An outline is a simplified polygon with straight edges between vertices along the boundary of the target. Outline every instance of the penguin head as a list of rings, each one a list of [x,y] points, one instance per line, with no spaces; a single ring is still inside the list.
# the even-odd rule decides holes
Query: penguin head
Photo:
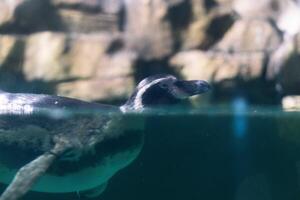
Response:
[[[189,97],[200,94],[204,93],[210,90],[210,85],[206,81],[200,80],[179,80],[175,77],[171,75],[155,75],[146,78],[140,82],[133,93],[127,101],[121,108],[123,110],[141,110],[145,108],[166,105],[170,105],[180,103],[180,101]]]

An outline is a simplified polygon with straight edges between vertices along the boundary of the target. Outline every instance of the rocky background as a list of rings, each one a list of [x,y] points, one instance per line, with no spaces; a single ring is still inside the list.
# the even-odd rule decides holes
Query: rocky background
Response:
[[[93,101],[116,102],[124,100],[132,91],[136,83],[146,76],[158,73],[170,73],[186,79],[204,79],[212,83],[214,90],[203,99],[210,102],[227,102],[236,97],[243,97],[251,104],[279,104],[284,96],[300,94],[300,37],[298,33],[300,29],[300,6],[296,0],[210,0],[0,0],[0,88],[7,91],[58,94]]]

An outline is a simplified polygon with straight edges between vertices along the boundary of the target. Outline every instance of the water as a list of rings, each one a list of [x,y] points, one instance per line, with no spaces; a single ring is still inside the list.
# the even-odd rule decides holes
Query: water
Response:
[[[300,113],[296,111],[288,112],[276,107],[250,107],[242,100],[237,100],[233,105],[224,107],[218,106],[184,110],[156,110],[148,111],[145,115],[139,114],[138,117],[147,117],[147,122],[145,126],[143,149],[137,159],[127,167],[120,171],[110,179],[107,187],[101,196],[93,199],[106,200],[141,200],[165,199],[180,200],[184,199],[193,200],[253,200],[295,200],[300,198]],[[55,194],[35,193],[31,192],[25,199],[55,199],[59,200],[68,199],[80,199],[79,195],[75,193],[61,194]]]

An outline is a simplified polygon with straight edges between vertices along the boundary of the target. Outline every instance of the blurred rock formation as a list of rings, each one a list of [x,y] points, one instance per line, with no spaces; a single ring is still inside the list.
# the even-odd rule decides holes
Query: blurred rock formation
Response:
[[[95,101],[119,101],[127,97],[133,89],[136,82],[146,76],[156,73],[171,73],[187,79],[204,79],[210,81],[214,87],[210,100],[217,101],[226,101],[241,95],[251,103],[279,103],[283,95],[300,95],[300,71],[298,66],[300,61],[299,36],[300,24],[300,3],[296,0],[261,0],[255,3],[251,0],[90,0],[1,0],[0,5],[0,88],[11,91],[21,92],[52,93]]]

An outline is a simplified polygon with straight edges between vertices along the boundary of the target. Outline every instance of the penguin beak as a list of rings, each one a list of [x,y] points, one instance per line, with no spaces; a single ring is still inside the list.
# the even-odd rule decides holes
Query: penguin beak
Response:
[[[181,80],[177,81],[173,84],[176,86],[176,90],[173,91],[173,94],[178,98],[183,99],[192,96],[204,93],[209,91],[211,88],[210,84],[205,81],[201,80],[194,80],[186,81]]]
[[[211,89],[211,87],[209,83],[205,81],[201,80],[198,80],[194,81],[190,81],[191,83],[189,84],[195,84],[197,88],[195,92],[197,93],[195,94],[199,94],[207,92]]]

